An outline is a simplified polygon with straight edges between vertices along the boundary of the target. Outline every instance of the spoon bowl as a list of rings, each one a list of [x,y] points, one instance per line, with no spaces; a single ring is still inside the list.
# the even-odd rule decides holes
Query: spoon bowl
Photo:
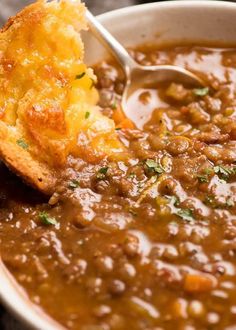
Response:
[[[129,117],[127,107],[129,97],[137,90],[145,86],[152,86],[154,89],[159,83],[168,82],[174,82],[192,86],[193,87],[204,87],[204,82],[197,76],[191,72],[183,68],[177,66],[171,65],[145,66],[140,65],[132,59],[128,52],[113,36],[93,15],[88,9],[86,15],[90,29],[94,35],[118,61],[124,71],[126,78],[125,88],[122,97],[122,108],[125,114]]]
[[[122,96],[122,104],[125,106],[128,97],[136,90],[145,86],[151,86],[155,88],[159,83],[167,82],[174,82],[179,83],[193,87],[204,87],[204,82],[194,74],[187,70],[177,66],[169,65],[147,66],[142,66],[135,63],[135,66],[131,69],[129,74],[127,77],[126,84],[124,92]]]

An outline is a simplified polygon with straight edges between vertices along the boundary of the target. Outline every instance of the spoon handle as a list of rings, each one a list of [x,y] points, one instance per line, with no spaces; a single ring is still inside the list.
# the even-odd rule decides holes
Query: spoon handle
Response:
[[[127,76],[128,78],[129,76],[131,71],[134,67],[138,67],[136,63],[131,57],[127,51],[112,35],[106,28],[102,26],[92,13],[88,10],[87,9],[86,16],[89,26],[90,29],[94,35],[105,47],[118,61],[122,67]]]

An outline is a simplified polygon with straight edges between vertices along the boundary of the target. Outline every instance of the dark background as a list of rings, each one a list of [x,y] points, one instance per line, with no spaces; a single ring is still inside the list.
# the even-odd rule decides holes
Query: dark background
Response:
[[[89,8],[94,14],[98,14],[111,10],[136,4],[139,4],[147,2],[157,2],[159,1],[131,0],[84,0],[84,1]],[[9,16],[13,15],[22,8],[28,4],[34,2],[33,0],[0,0],[0,25],[2,25],[6,20]]]

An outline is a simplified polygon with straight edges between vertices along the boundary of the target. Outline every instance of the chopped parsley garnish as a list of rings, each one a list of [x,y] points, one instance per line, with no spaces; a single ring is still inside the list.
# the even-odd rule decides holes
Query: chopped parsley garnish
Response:
[[[172,214],[174,214],[187,221],[191,221],[194,220],[193,212],[192,209],[185,208],[181,208],[179,207],[180,203],[180,199],[176,196],[168,196],[168,197],[170,200],[170,204],[169,204],[171,208]]]
[[[102,167],[99,171],[99,173],[104,174],[106,174],[108,170],[108,167]]]
[[[197,179],[198,177],[199,182],[203,183],[207,183],[209,180],[209,178],[207,174],[202,174],[204,175],[197,175]]]
[[[122,130],[120,129],[122,128],[118,127],[114,129],[117,131]]]
[[[227,208],[234,207],[235,205],[235,203],[232,197],[227,197],[225,201],[226,202],[223,202],[217,201],[216,196],[212,195],[207,195],[204,201],[203,202],[207,205],[215,209],[219,209],[227,207]]]
[[[222,179],[226,181],[231,177],[229,176],[235,175],[236,173],[236,167],[233,167],[221,165],[217,165],[212,168],[207,168],[203,171],[207,174],[205,175],[199,175],[197,176],[200,182],[209,182],[204,180],[209,180],[209,178],[208,176],[214,173],[216,174]]]
[[[227,198],[226,202],[226,206],[229,207],[234,207],[235,204],[232,198],[228,197],[230,198]]]
[[[136,213],[133,209],[129,209],[129,213],[133,215],[133,216],[137,216],[137,211]]]
[[[209,92],[209,88],[207,87],[203,88],[197,88],[193,90],[193,93],[197,96],[206,96]]]
[[[178,197],[174,196],[172,196],[170,202],[172,205],[176,207],[179,206],[180,201]]]
[[[216,196],[212,195],[206,195],[205,200],[204,199],[203,203],[210,207],[214,209],[220,208],[224,205],[220,205],[220,203],[216,200]]]
[[[129,178],[133,179],[135,177],[135,173],[131,173],[128,175],[128,179]]]
[[[144,185],[143,182],[139,181],[137,184],[137,188],[139,192],[142,188],[143,190]]]
[[[177,215],[183,219],[189,221],[190,221],[194,220],[193,215],[193,213],[191,209],[180,209],[176,212],[176,216]]]
[[[215,196],[213,195],[206,195],[204,202],[205,204],[210,205],[213,207],[215,207]]]
[[[198,179],[200,183],[205,183],[209,182],[209,178],[210,180],[209,176],[213,174],[214,174],[214,169],[212,168],[205,168],[203,172],[203,174],[201,174],[197,175],[197,179]]]
[[[107,167],[103,167],[99,169],[97,173],[97,178],[101,180],[103,180],[106,176],[107,172],[109,168]]]
[[[151,159],[147,159],[145,162],[145,164],[149,171],[156,172],[154,173],[161,174],[165,172],[165,171],[163,167],[155,161]]]
[[[86,72],[82,72],[81,74],[76,75],[76,79],[78,80],[83,78],[86,74]]]
[[[43,223],[47,225],[56,225],[58,223],[56,219],[54,217],[50,217],[47,212],[44,211],[39,213],[39,218],[41,221]]]
[[[113,110],[117,109],[117,103],[115,101],[113,104],[112,102],[111,109]]]
[[[69,182],[68,187],[73,190],[79,187],[80,183],[79,185],[79,181],[75,180],[73,180]]]
[[[209,175],[213,173],[214,172],[213,168],[205,168],[204,171],[207,175]]]
[[[226,181],[231,177],[229,176],[236,174],[236,167],[230,168],[232,167],[227,166],[219,165],[214,167],[214,173],[215,173],[221,177]]]
[[[26,150],[27,150],[29,146],[23,139],[19,139],[18,141],[17,139],[17,144],[22,148]]]
[[[85,119],[88,119],[90,116],[90,112],[86,112],[85,115]]]

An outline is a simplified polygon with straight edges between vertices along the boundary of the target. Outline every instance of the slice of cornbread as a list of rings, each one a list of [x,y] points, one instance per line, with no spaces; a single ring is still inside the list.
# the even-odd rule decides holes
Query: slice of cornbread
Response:
[[[7,164],[30,184],[47,194],[52,194],[56,183],[58,168],[65,166],[68,155],[82,158],[89,162],[96,162],[106,156],[122,150],[122,146],[117,138],[113,121],[102,115],[96,106],[98,95],[94,85],[96,78],[93,73],[83,62],[84,49],[79,31],[86,29],[85,6],[78,0],[72,0],[50,1],[41,0],[25,8],[25,9],[16,16],[10,19],[0,32],[0,156]]]

